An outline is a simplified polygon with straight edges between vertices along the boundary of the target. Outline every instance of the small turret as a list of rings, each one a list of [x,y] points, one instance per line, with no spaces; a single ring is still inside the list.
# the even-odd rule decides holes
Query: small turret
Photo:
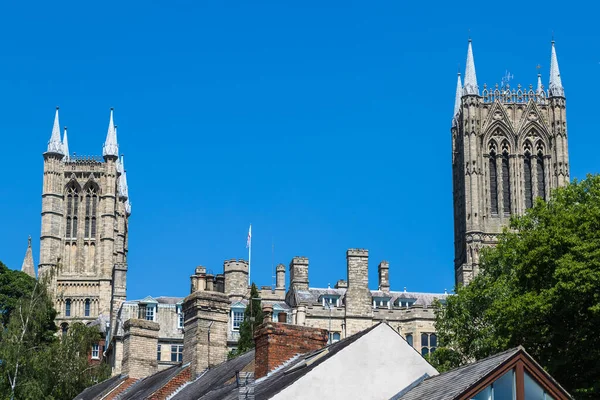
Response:
[[[119,152],[117,138],[116,130],[113,119],[113,113],[114,109],[112,107],[110,110],[110,117],[108,130],[106,139],[103,148],[103,155],[105,159],[109,157],[118,157]]]
[[[241,260],[232,259],[230,260],[225,260],[223,268],[225,281],[224,286],[225,293],[233,301],[241,300],[248,292],[248,262],[245,260]]]
[[[276,289],[279,290],[285,290],[285,267],[283,264],[279,264],[276,268]]]
[[[69,161],[70,158],[69,153],[69,149],[67,132],[67,128],[65,125],[64,130],[63,138],[62,142],[63,152],[64,156],[63,161]]]

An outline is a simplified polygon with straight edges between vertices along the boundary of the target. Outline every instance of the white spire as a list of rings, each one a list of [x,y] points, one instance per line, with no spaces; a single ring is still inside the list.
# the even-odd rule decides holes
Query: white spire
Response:
[[[468,47],[468,51],[466,64],[466,68],[464,82],[464,95],[479,95],[479,90],[478,88],[476,74],[472,46],[471,39],[469,39]]]
[[[562,85],[560,73],[554,43],[554,41],[552,41],[551,59],[550,68],[549,94],[549,96],[559,96],[564,97],[564,89]]]
[[[117,169],[120,173],[119,179],[118,182],[118,193],[120,197],[124,198],[128,198],[128,189],[126,173],[124,166],[124,158],[125,157],[121,156],[120,160],[117,161]]]
[[[103,147],[103,157],[109,156],[113,156],[118,157],[118,145],[116,131],[113,120],[113,108],[111,108],[110,115],[109,125],[106,140]]]
[[[69,153],[69,149],[67,132],[67,128],[65,125],[64,130],[63,139],[62,141],[63,153],[65,157],[63,159],[64,161],[68,161],[70,158]]]
[[[56,107],[55,119],[50,140],[48,144],[47,152],[50,153],[63,154],[63,148],[60,136],[59,113],[58,109],[60,108]]]
[[[536,93],[539,95],[544,91],[541,78],[541,74],[539,73],[538,73],[538,77]]]
[[[454,112],[452,122],[452,126],[456,126],[457,118],[458,115],[460,111],[461,102],[463,89],[462,90],[461,77],[459,72],[458,75],[456,93],[455,99]]]

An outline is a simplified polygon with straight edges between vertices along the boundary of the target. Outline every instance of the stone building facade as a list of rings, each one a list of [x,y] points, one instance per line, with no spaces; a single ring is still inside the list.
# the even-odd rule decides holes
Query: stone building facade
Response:
[[[464,85],[459,74],[451,129],[452,139],[453,188],[455,232],[455,277],[457,285],[468,283],[478,271],[480,250],[485,246],[494,245],[498,235],[508,224],[511,216],[522,214],[533,205],[536,198],[547,199],[552,189],[566,185],[569,181],[569,166],[566,119],[566,103],[554,43],[552,42],[549,86],[547,90],[542,83],[541,75],[538,74],[537,88],[519,86],[512,88],[506,80],[501,86],[479,88],[477,81],[471,41],[469,41]]]
[[[126,286],[128,235],[128,219],[131,212],[123,159],[118,157],[117,128],[114,124],[112,108],[102,157],[70,155],[69,150],[66,126],[61,140],[59,113],[57,108],[51,136],[47,150],[44,154],[44,168],[42,198],[42,218],[40,244],[40,260],[38,271],[40,277],[47,275],[55,307],[58,312],[56,323],[65,331],[73,321],[91,322],[100,318],[108,324],[114,321],[115,314],[126,298]]]

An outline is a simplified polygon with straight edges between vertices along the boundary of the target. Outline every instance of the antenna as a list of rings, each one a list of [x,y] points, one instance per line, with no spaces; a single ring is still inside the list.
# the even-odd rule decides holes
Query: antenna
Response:
[[[275,276],[274,261],[274,240],[272,236],[272,266],[271,264],[272,268],[272,290],[274,290],[276,285],[275,281],[276,275]]]

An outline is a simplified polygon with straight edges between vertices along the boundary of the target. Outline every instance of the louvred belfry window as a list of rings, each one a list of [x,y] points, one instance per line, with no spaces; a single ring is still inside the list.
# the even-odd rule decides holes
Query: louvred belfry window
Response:
[[[490,199],[491,211],[494,215],[498,213],[498,183],[497,174],[496,155],[494,151],[492,150],[489,155],[489,163],[490,185]]]
[[[67,188],[66,202],[67,206],[66,215],[66,219],[65,236],[67,239],[76,238],[77,236],[77,220],[78,208],[79,196],[78,191],[76,185],[70,184]]]
[[[531,155],[528,153],[526,153],[524,159],[524,178],[525,200],[525,204],[526,208],[531,208],[533,204],[533,195],[532,168]]]
[[[509,156],[507,151],[505,150],[502,156],[502,177],[503,199],[503,212],[506,214],[510,214],[511,210],[511,194],[510,177]]]

